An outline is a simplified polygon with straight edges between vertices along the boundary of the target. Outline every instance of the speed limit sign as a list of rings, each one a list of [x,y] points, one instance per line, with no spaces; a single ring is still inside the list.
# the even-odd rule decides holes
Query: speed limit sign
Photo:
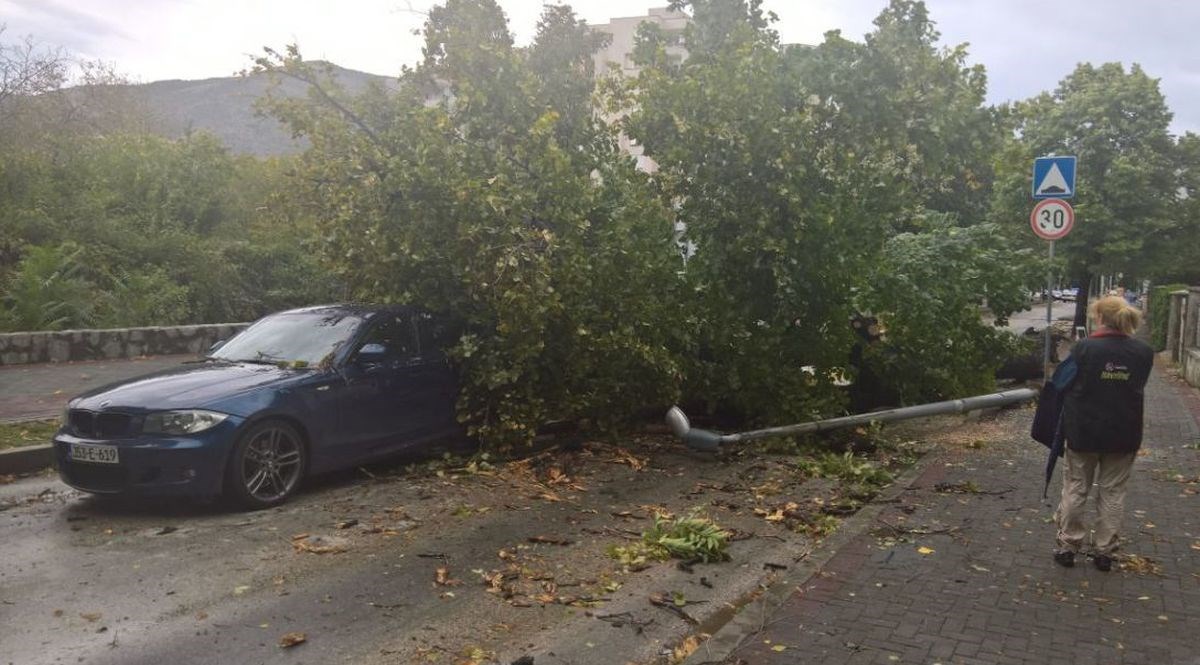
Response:
[[[1069,203],[1060,199],[1045,199],[1036,204],[1030,216],[1030,224],[1035,234],[1044,239],[1052,241],[1064,238],[1072,229],[1074,222],[1074,211]]]

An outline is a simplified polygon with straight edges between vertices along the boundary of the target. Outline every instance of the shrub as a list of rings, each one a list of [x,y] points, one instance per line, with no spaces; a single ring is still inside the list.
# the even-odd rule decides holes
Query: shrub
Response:
[[[797,463],[800,469],[807,475],[815,477],[836,479],[848,485],[861,485],[881,487],[892,482],[891,474],[868,460],[857,457],[850,450],[843,454],[827,453],[815,458],[801,458]]]
[[[1155,351],[1162,351],[1166,349],[1166,338],[1169,321],[1170,292],[1187,288],[1187,284],[1169,284],[1153,287],[1150,292],[1148,302],[1149,315],[1148,322],[1150,329],[1150,341]]]
[[[66,328],[86,327],[92,321],[94,288],[81,274],[81,266],[78,260],[80,249],[75,245],[68,243],[54,247],[29,247],[12,275],[6,280],[0,301],[0,330],[19,331],[58,330]]]

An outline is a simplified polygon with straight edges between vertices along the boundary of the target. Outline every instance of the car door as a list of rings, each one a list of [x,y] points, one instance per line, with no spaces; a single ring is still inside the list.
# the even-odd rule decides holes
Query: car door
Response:
[[[384,425],[389,429],[372,451],[378,455],[397,451],[445,436],[457,426],[455,415],[455,402],[457,395],[457,382],[446,355],[429,334],[423,334],[422,329],[433,321],[429,315],[415,312],[405,314],[403,355],[396,359],[389,376],[389,396],[387,402],[391,419]],[[379,340],[391,348],[401,348],[396,339]],[[397,335],[401,325],[398,321],[394,329]]]
[[[398,439],[404,437],[416,427],[412,422],[420,408],[419,387],[406,380],[407,368],[417,355],[417,338],[411,315],[404,311],[387,311],[376,316],[348,360],[344,372],[346,384],[343,402],[342,419],[347,441],[355,450],[356,456],[372,456],[380,451],[400,446]],[[365,351],[372,352],[369,360]]]
[[[417,326],[419,347],[417,363],[421,378],[427,387],[422,396],[425,406],[422,411],[429,418],[423,427],[432,435],[444,435],[458,432],[461,428],[457,418],[457,402],[460,390],[459,378],[445,350],[458,341],[461,334],[460,328],[447,318],[420,311],[413,316]]]

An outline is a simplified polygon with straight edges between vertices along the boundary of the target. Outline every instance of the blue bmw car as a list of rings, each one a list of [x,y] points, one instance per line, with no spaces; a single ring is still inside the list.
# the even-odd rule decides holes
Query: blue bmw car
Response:
[[[349,467],[463,433],[454,415],[459,383],[443,349],[456,335],[449,324],[430,314],[413,308],[333,305],[292,310],[267,316],[212,350],[205,358],[176,368],[98,388],[70,400],[61,430],[54,437],[55,460],[62,479],[71,486],[90,493],[225,496],[250,509],[265,508],[285,501],[308,475]]]

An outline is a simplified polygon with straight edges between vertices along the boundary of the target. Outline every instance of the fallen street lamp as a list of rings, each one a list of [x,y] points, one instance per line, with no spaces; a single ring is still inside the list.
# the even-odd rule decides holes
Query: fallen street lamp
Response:
[[[692,428],[686,414],[675,405],[666,413],[666,422],[674,434],[690,448],[704,452],[715,452],[725,445],[771,437],[820,432],[877,422],[881,423],[899,421],[930,416],[961,413],[1019,403],[1034,399],[1039,393],[1033,389],[1023,388],[958,399],[833,418],[796,424],[729,434],[722,434],[702,429]]]

